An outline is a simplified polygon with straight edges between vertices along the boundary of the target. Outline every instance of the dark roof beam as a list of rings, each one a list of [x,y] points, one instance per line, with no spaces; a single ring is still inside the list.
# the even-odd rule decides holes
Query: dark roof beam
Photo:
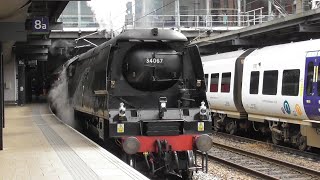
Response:
[[[237,38],[232,40],[232,45],[237,46],[247,46],[256,45],[256,43],[253,43],[255,42],[250,40]]]
[[[320,26],[316,26],[305,24],[299,24],[299,32],[304,32],[302,33],[309,32],[320,32]]]
[[[27,39],[27,33],[25,30],[25,23],[23,22],[0,22],[0,40],[3,41],[15,40],[18,41],[26,41]]]
[[[19,52],[21,54],[43,54],[41,55],[45,54],[48,54],[49,51],[48,48],[30,48],[22,49],[18,48],[17,52]]]
[[[43,55],[31,54],[27,56],[26,55],[26,59],[31,60],[46,61],[47,61],[48,57],[48,55]]]
[[[18,43],[17,46],[25,46],[23,45],[28,46],[50,46],[51,44],[51,40],[49,39],[45,39],[47,40],[30,40],[26,43]]]

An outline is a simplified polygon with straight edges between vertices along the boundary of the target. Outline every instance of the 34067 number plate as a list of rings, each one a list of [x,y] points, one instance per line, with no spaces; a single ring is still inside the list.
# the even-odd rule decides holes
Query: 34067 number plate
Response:
[[[146,58],[145,63],[146,64],[162,64],[164,61],[164,59],[162,58]]]

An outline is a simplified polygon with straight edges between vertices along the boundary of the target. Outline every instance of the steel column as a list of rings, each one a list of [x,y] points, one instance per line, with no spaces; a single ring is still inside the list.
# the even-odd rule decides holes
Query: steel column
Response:
[[[273,14],[272,9],[272,1],[274,0],[269,0],[268,3],[268,15],[273,15],[272,12]]]
[[[212,17],[210,17],[211,13],[210,8],[210,1],[208,0],[206,0],[206,27],[211,27],[212,26],[211,21],[212,23]],[[198,13],[199,15],[199,12]]]
[[[241,26],[241,0],[237,0],[237,5],[238,13],[237,11],[238,17],[238,26]]]
[[[25,64],[23,60],[19,60],[18,63],[18,105],[24,105],[26,102],[26,87],[25,83],[26,79],[25,66]]]
[[[178,29],[180,29],[180,7],[179,0],[175,0],[175,24]]]
[[[3,79],[4,81],[3,74],[3,61],[2,46],[0,42],[0,150],[3,150],[3,134],[4,118],[4,89],[3,84],[4,86]]]

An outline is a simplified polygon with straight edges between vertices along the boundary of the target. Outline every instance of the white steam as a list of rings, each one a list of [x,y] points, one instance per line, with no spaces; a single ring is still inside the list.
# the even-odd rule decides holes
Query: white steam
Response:
[[[89,7],[91,7],[92,10],[95,15],[100,27],[100,29],[105,29],[108,31],[115,31],[115,33],[119,33],[122,29],[121,27],[123,27],[125,22],[126,8],[126,3],[130,1],[131,0],[92,0],[88,2],[87,3]]]
[[[68,93],[67,79],[66,72],[66,68],[64,68],[60,74],[58,80],[55,81],[50,91],[48,96],[52,106],[56,112],[56,115],[66,123],[72,127],[76,128],[77,126],[74,119],[74,112],[72,106],[70,105],[71,101],[69,100]]]

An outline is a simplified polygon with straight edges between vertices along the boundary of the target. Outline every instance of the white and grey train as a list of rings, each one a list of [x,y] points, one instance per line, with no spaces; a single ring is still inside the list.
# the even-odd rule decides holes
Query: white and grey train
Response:
[[[241,129],[246,130],[251,129],[265,133],[270,133],[273,143],[277,144],[284,142],[289,143],[303,150],[309,147],[315,147],[320,148],[320,82],[319,78],[320,50],[320,40],[309,40],[307,41],[299,42],[266,47],[259,49],[251,49],[207,56],[202,57],[207,87],[207,97],[209,105],[213,113],[214,119],[213,125],[216,130],[223,130],[232,134]]]

